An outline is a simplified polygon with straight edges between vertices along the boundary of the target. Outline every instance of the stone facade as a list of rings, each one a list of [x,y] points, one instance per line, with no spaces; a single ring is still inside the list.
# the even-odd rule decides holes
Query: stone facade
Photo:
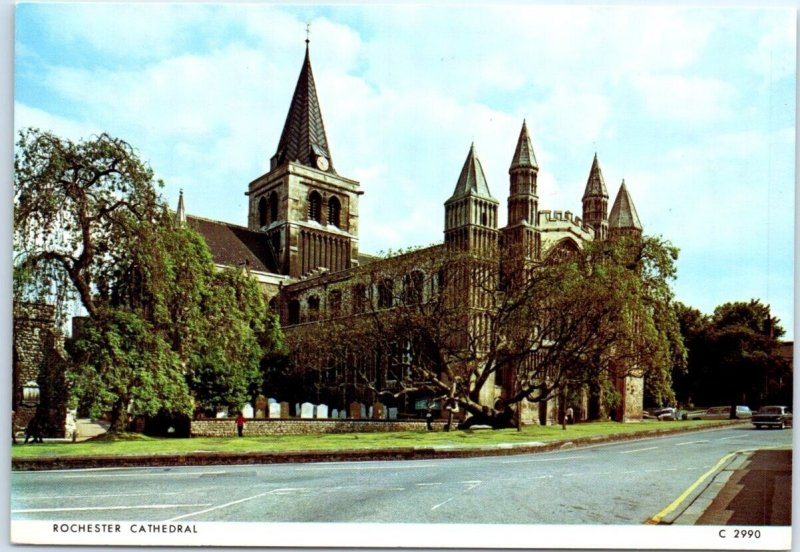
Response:
[[[54,307],[50,305],[31,303],[16,303],[13,309],[13,352],[12,367],[13,381],[12,404],[15,431],[24,430],[35,416],[38,421],[43,437],[64,437],[67,412],[68,393],[65,376],[67,365],[66,354],[63,349],[63,337],[55,327]],[[26,401],[23,395],[23,386],[33,381],[39,385],[39,405]]]

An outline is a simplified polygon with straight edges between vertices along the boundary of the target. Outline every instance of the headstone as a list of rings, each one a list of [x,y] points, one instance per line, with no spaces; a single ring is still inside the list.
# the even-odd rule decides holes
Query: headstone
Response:
[[[263,395],[259,395],[255,401],[255,418],[264,418],[267,413],[267,400]]]
[[[228,410],[226,409],[222,409],[216,412],[216,418],[227,418],[228,416]]]
[[[344,409],[339,412],[339,418],[342,419],[346,419],[347,415],[346,417],[347,412]]]
[[[352,419],[358,419],[362,418],[361,411],[362,407],[361,403],[355,401],[349,404],[349,417]]]
[[[280,410],[280,418],[289,418],[290,416],[290,406],[288,402],[282,402],[279,404]]]
[[[371,419],[373,418],[373,413],[374,409],[372,405],[370,405],[368,411],[368,418]]]
[[[274,419],[281,418],[281,405],[277,403],[269,403],[269,418]]]
[[[331,416],[329,417],[337,419],[339,418],[339,410],[335,408],[334,408],[331,413]]]
[[[370,415],[376,419],[385,419],[385,407],[382,402],[377,402],[373,404],[372,411],[375,416]]]
[[[250,403],[246,403],[242,409],[242,414],[243,414],[245,418],[253,418],[254,416],[254,410],[251,404]]]
[[[362,404],[360,404],[360,418],[363,419],[367,419],[367,410],[366,405]],[[370,414],[371,416],[371,411]]]
[[[268,404],[271,404],[279,402],[277,400],[273,398],[269,398],[268,400]]]
[[[300,403],[296,403],[295,406],[295,416],[299,417],[301,414],[301,407]]]
[[[317,418],[328,418],[328,412],[329,410],[327,405],[321,404],[317,406],[315,416]]]
[[[396,408],[389,408],[388,411],[388,419],[392,420],[396,420],[398,416],[398,409]]]
[[[305,402],[300,405],[300,418],[314,418],[314,412],[315,406],[311,403]]]

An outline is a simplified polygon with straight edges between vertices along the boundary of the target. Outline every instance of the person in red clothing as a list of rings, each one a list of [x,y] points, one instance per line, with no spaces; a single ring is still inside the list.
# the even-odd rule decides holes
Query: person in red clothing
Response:
[[[236,419],[236,424],[238,435],[239,437],[243,437],[243,431],[245,423],[245,417],[244,417],[242,412],[241,411]]]

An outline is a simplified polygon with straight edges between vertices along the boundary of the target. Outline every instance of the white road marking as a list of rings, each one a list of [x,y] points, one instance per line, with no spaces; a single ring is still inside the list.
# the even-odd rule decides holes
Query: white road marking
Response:
[[[552,458],[541,458],[531,459],[513,460],[509,460],[501,461],[501,463],[506,464],[526,463],[533,462],[563,461],[566,460],[579,459],[586,458],[588,455],[579,455],[577,456],[571,456]]]
[[[365,470],[369,469],[376,470],[388,470],[411,469],[418,469],[434,467],[438,467],[438,465],[425,464],[427,465],[411,465],[407,466],[399,465],[377,466],[342,466],[326,467],[321,465],[318,467],[313,467],[295,468],[295,471],[310,471],[341,470]]]
[[[230,472],[225,471],[208,471],[204,472],[166,472],[144,473],[146,472],[128,473],[102,474],[84,474],[66,475],[62,477],[69,479],[84,478],[90,478],[94,479],[99,478],[130,477],[142,477],[175,476],[189,476],[212,475],[222,475]]]
[[[50,508],[28,509],[12,510],[11,513],[32,513],[55,512],[84,511],[113,510],[128,510],[151,509],[162,509],[181,508],[201,506],[207,506],[210,504],[157,504],[155,505],[123,506],[106,506],[84,507]]]
[[[104,494],[80,495],[68,495],[46,496],[29,496],[24,498],[27,500],[56,499],[96,498],[132,497],[135,496],[151,496],[155,493],[133,493],[111,494]],[[157,495],[169,495],[184,494],[179,492],[161,492]]]
[[[439,486],[443,484],[440,482],[436,482],[434,483],[420,483],[414,484],[417,486]]]
[[[619,453],[624,454],[639,452],[656,449],[658,448],[656,445],[652,447],[643,448],[639,449],[635,449],[626,451],[622,451]]]
[[[697,441],[693,441],[678,443],[674,446],[681,446],[693,444],[710,442],[710,440],[695,440]]]
[[[432,507],[431,510],[435,510],[439,508],[441,506],[448,503],[453,500],[454,500],[455,497],[451,497],[445,501]]]
[[[731,436],[718,439],[718,440],[722,440],[735,439],[742,437],[741,435],[734,435],[736,436]]]
[[[180,516],[166,520],[167,523],[213,511],[237,504],[249,501],[270,494],[270,492],[264,492],[248,497],[209,508]]]

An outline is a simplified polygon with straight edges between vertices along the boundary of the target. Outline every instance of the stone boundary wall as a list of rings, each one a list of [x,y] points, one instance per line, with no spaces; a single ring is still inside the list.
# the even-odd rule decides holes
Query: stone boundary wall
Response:
[[[422,420],[404,421],[341,419],[313,419],[285,418],[283,419],[248,419],[244,429],[244,436],[299,435],[333,433],[412,431],[426,431],[426,422]],[[224,437],[236,435],[236,427],[234,418],[202,418],[191,422],[191,435],[205,437]],[[446,422],[437,419],[433,424],[434,431],[442,431]]]

